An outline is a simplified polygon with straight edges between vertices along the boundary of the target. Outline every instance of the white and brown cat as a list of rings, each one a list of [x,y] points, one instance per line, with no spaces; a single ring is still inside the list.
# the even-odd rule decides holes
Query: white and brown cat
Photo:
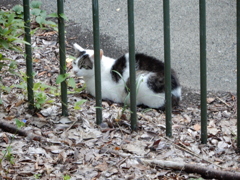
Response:
[[[153,57],[140,53],[136,53],[135,57],[136,61],[136,66],[137,98],[137,105],[142,105],[147,106],[151,108],[156,108],[163,109],[165,104],[165,94],[164,71],[164,63],[157,59]],[[102,99],[110,100],[114,102],[121,103],[129,103],[129,87],[130,83],[129,78],[129,55],[128,53],[124,55],[117,59],[110,58],[103,55],[103,51],[100,50],[101,71],[102,91]],[[86,84],[86,89],[91,95],[95,96],[95,88],[94,65],[94,50],[84,49],[75,42],[74,47],[76,51],[76,58],[73,62],[73,71],[76,76],[82,76]],[[181,87],[178,79],[173,69],[171,73],[172,91],[172,99],[173,105],[178,105],[181,98]]]

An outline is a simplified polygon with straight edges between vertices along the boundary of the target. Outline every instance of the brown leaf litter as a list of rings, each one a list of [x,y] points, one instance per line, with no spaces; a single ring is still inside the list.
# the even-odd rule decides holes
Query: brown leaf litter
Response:
[[[199,92],[187,89],[183,89],[183,99],[179,108],[173,110],[172,120],[173,124],[173,138],[166,138],[165,116],[163,112],[152,109],[148,110],[138,107],[138,116],[139,130],[131,133],[129,117],[130,113],[127,109],[123,114],[123,108],[119,104],[103,101],[103,122],[100,126],[96,126],[95,100],[84,92],[80,93],[68,94],[68,101],[69,117],[61,117],[60,97],[47,94],[53,102],[42,106],[42,110],[33,115],[28,113],[26,100],[26,96],[21,89],[15,88],[8,94],[1,92],[3,103],[0,107],[0,115],[2,123],[15,124],[14,119],[27,120],[26,127],[22,128],[19,132],[25,133],[24,137],[17,135],[16,131],[12,134],[0,130],[0,157],[3,157],[3,152],[10,145],[14,159],[12,164],[5,158],[1,163],[0,174],[5,179],[30,179],[37,176],[43,179],[62,179],[64,175],[70,175],[72,179],[181,179],[200,178],[199,174],[186,172],[179,169],[170,169],[157,163],[153,164],[146,162],[174,162],[180,165],[185,164],[194,165],[223,171],[239,172],[239,165],[240,159],[236,151],[236,95],[226,92],[208,92],[208,141],[206,145],[201,144],[200,137],[200,113]],[[55,82],[59,72],[58,50],[57,37],[54,32],[42,33],[32,37],[33,47],[33,66],[36,74],[35,82],[41,82],[53,86],[57,86]],[[9,86],[20,82],[19,78],[5,71],[2,75],[2,81],[4,85]],[[25,64],[20,60],[23,56],[7,52],[5,54],[18,62],[18,71],[25,72]],[[79,111],[74,109],[74,103],[82,99],[87,99]],[[76,82],[81,86],[84,81],[80,78],[76,78]],[[39,141],[34,141],[34,137],[41,137]]]

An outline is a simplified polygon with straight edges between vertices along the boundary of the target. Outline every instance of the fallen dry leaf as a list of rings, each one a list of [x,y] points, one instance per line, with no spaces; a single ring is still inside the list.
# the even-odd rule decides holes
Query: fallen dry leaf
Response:
[[[199,124],[195,124],[194,126],[194,130],[197,131],[199,131],[201,129],[201,125]]]

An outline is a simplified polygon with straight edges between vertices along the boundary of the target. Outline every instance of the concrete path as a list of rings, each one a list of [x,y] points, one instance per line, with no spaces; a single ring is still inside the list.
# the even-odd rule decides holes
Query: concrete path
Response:
[[[212,0],[207,2],[207,48],[208,72],[207,76],[208,80],[208,90],[225,91],[236,92],[236,1],[222,0]],[[199,89],[199,82],[200,78],[199,65],[199,9],[198,0],[171,0],[170,9],[171,7],[171,48],[172,68],[174,68],[179,76],[182,86],[195,89]],[[163,43],[163,15],[162,1],[154,0],[149,1],[143,0],[135,0],[135,15],[136,51],[143,52],[163,60],[164,56]],[[107,56],[117,57],[128,51],[127,3],[127,0],[99,0],[100,21],[101,47]],[[92,0],[66,0],[65,5],[65,13],[71,22],[67,29],[67,36],[72,39],[69,43],[77,42],[86,47],[92,47]],[[56,1],[48,0],[40,0],[44,3],[44,8],[51,12],[56,12]]]

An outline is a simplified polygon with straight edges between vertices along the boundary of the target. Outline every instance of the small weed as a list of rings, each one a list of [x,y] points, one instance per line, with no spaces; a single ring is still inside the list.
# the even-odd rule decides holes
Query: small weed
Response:
[[[30,4],[30,10],[31,20],[31,24],[36,24],[39,28],[43,29],[48,28],[46,29],[53,28],[55,29],[53,30],[57,30],[57,25],[55,22],[48,20],[47,19],[47,18],[52,17],[57,17],[57,14],[55,13],[47,15],[46,11],[41,9],[42,2],[38,1],[32,1]],[[12,8],[12,10],[15,12],[18,17],[19,18],[23,20],[23,8],[21,5],[17,5]],[[34,27],[34,31],[32,31],[32,35],[38,28]]]
[[[75,111],[76,110],[80,110],[81,109],[81,105],[88,100],[83,100],[85,99],[81,100],[75,103],[74,106]]]
[[[4,154],[3,158],[1,160],[2,163],[2,160],[6,159],[8,161],[12,164],[14,164],[14,158],[12,152],[12,147],[10,145],[5,149],[7,150],[3,150],[3,154]]]
[[[65,180],[70,180],[71,178],[71,176],[69,175],[64,175],[63,178]]]
[[[14,161],[14,157],[12,153],[12,149],[11,144],[14,138],[13,135],[9,144],[6,149],[7,150],[3,150],[3,156],[0,160],[0,163],[5,159],[11,163],[12,164],[16,163]],[[17,119],[16,120],[16,124],[17,128],[20,128],[26,125],[25,124],[24,122]]]
[[[34,174],[34,178],[36,179],[40,179],[42,175],[43,174]]]
[[[28,44],[27,42],[23,40],[24,30],[24,21],[23,6],[19,5],[15,5],[10,11],[0,11],[0,73],[4,73],[8,72],[13,75],[22,76],[19,72],[18,75],[16,69],[17,66],[15,61],[5,56],[3,52],[10,50],[19,53],[23,53],[23,49],[18,45],[23,43]],[[30,33],[35,33],[36,30],[40,28],[43,29],[55,28],[55,31],[57,26],[53,21],[47,20],[48,17],[57,17],[57,13],[47,15],[46,11],[41,9],[42,2],[38,1],[32,1],[30,4],[31,23],[34,28]],[[41,88],[38,84],[34,84],[34,89],[38,92],[34,95],[36,100],[36,107],[39,108],[45,103],[49,103],[52,102],[48,98],[44,92],[39,91],[42,90],[55,91],[50,87],[46,87],[42,84]],[[22,88],[25,92],[26,86],[26,80],[25,80],[20,84],[9,87],[4,85],[1,80],[2,77],[0,75],[0,93],[3,92],[10,93],[11,89],[14,87]],[[0,104],[4,103],[0,98]],[[26,75],[25,78],[27,79]]]

